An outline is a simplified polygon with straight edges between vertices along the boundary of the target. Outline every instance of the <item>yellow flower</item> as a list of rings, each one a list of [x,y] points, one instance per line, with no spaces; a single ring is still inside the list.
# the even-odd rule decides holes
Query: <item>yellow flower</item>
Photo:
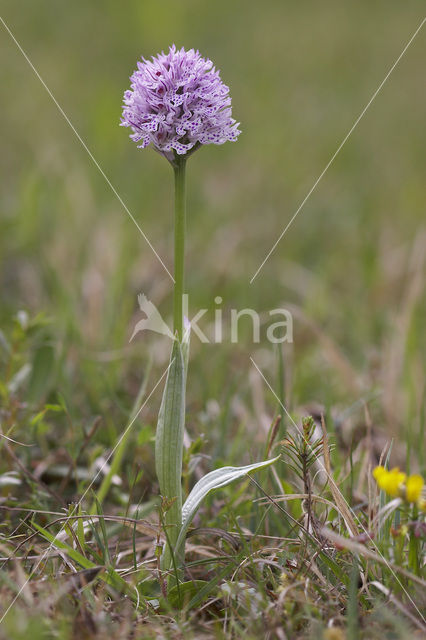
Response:
[[[373,471],[373,476],[380,488],[392,497],[401,497],[406,503],[416,503],[421,510],[425,510],[426,503],[422,498],[422,492],[424,484],[424,478],[418,474],[408,476],[397,467],[389,471],[382,466],[377,466]]]
[[[422,477],[418,474],[415,474],[408,477],[406,481],[405,498],[406,501],[415,503],[419,501],[422,492],[424,481]]]
[[[382,466],[376,466],[374,470],[373,471],[373,476],[376,480],[378,484],[379,482],[379,478],[383,477],[384,475],[388,473],[386,469]]]
[[[397,497],[401,495],[401,491],[406,480],[406,474],[400,471],[398,467],[397,467],[389,471],[378,465],[373,471],[373,475],[379,487],[389,495],[392,497]]]
[[[400,471],[398,467],[396,467],[389,472],[386,480],[385,481],[385,490],[391,497],[396,497],[400,496],[403,484],[406,480],[406,474]]]

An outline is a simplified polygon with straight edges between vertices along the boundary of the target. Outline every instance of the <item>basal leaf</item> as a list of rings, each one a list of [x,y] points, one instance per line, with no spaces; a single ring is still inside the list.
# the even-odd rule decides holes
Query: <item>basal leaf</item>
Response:
[[[182,526],[176,546],[177,550],[184,543],[186,532],[200,504],[210,491],[223,487],[251,472],[257,471],[272,464],[278,460],[280,455],[272,459],[240,467],[223,467],[207,474],[196,483],[184,504],[182,510]]]

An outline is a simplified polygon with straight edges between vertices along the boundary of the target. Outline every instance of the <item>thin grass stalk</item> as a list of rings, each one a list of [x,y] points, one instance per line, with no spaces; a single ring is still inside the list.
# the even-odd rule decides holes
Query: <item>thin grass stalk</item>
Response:
[[[96,496],[97,501],[102,504],[109,491],[113,479],[115,475],[119,475],[122,469],[122,462],[132,434],[132,430],[130,426],[135,419],[141,407],[143,398],[146,392],[147,385],[151,369],[152,362],[152,358],[150,358],[147,365],[144,377],[137,396],[131,411],[129,424],[122,435],[114,452],[109,470],[104,477],[98,490]],[[92,515],[96,514],[97,508],[96,501],[94,501],[89,512]]]

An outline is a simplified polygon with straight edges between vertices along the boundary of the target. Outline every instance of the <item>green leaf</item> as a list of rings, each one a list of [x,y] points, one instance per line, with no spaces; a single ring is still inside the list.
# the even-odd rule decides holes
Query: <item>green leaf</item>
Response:
[[[280,455],[272,459],[240,467],[223,467],[207,474],[196,483],[184,504],[182,510],[182,526],[176,546],[176,549],[180,550],[180,546],[184,543],[186,532],[202,501],[206,497],[210,491],[223,487],[253,471],[257,471],[272,464],[278,460]]]
[[[31,373],[28,385],[28,398],[30,402],[38,403],[49,390],[52,378],[55,359],[53,346],[49,344],[45,344],[37,349],[33,360]]]
[[[99,565],[97,565],[66,543],[60,540],[48,531],[33,521],[32,524],[47,541],[58,549],[63,550],[68,556],[72,560],[85,569],[98,568]],[[108,567],[105,573],[99,574],[99,578],[115,589],[126,594],[136,603],[138,599],[134,591],[130,586],[112,567]]]
[[[196,593],[190,602],[188,606],[188,610],[192,610],[198,607],[200,603],[206,600],[211,594],[217,590],[217,587],[221,580],[225,578],[232,573],[235,569],[234,563],[229,563],[220,571],[206,584]]]
[[[83,518],[78,516],[77,521],[76,534],[80,545],[82,549],[84,549],[86,544],[85,540],[85,536]],[[81,506],[82,505],[78,504],[78,515],[82,517],[82,511]]]
[[[157,424],[155,450],[155,466],[162,496],[169,501],[174,500],[165,515],[164,521],[167,528],[167,533],[170,544],[174,549],[178,536],[182,518],[182,490],[181,485],[185,406],[185,367],[181,344],[176,339],[173,344],[171,358]]]
[[[201,590],[204,587],[209,583],[203,580],[195,580],[182,583],[178,586],[174,586],[168,593],[168,602],[172,607],[180,609],[189,603]]]
[[[60,540],[48,531],[33,521],[32,524],[50,544],[54,546],[58,549],[64,550],[66,552],[70,559],[77,563],[85,569],[94,568],[98,566],[69,545],[66,543]]]

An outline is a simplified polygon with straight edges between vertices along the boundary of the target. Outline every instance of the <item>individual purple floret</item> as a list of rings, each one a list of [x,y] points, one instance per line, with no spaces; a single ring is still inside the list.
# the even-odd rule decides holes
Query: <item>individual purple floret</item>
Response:
[[[131,77],[131,89],[125,92],[121,125],[132,129],[131,139],[139,143],[138,148],[145,148],[152,143],[157,150],[173,162],[174,151],[181,156],[203,144],[222,144],[228,140],[235,141],[239,134],[238,123],[232,117],[231,100],[228,87],[222,82],[219,72],[214,67],[211,61],[202,57],[198,51],[178,49],[173,44],[167,54],[162,53],[150,61],[143,59],[137,63],[138,68]]]

